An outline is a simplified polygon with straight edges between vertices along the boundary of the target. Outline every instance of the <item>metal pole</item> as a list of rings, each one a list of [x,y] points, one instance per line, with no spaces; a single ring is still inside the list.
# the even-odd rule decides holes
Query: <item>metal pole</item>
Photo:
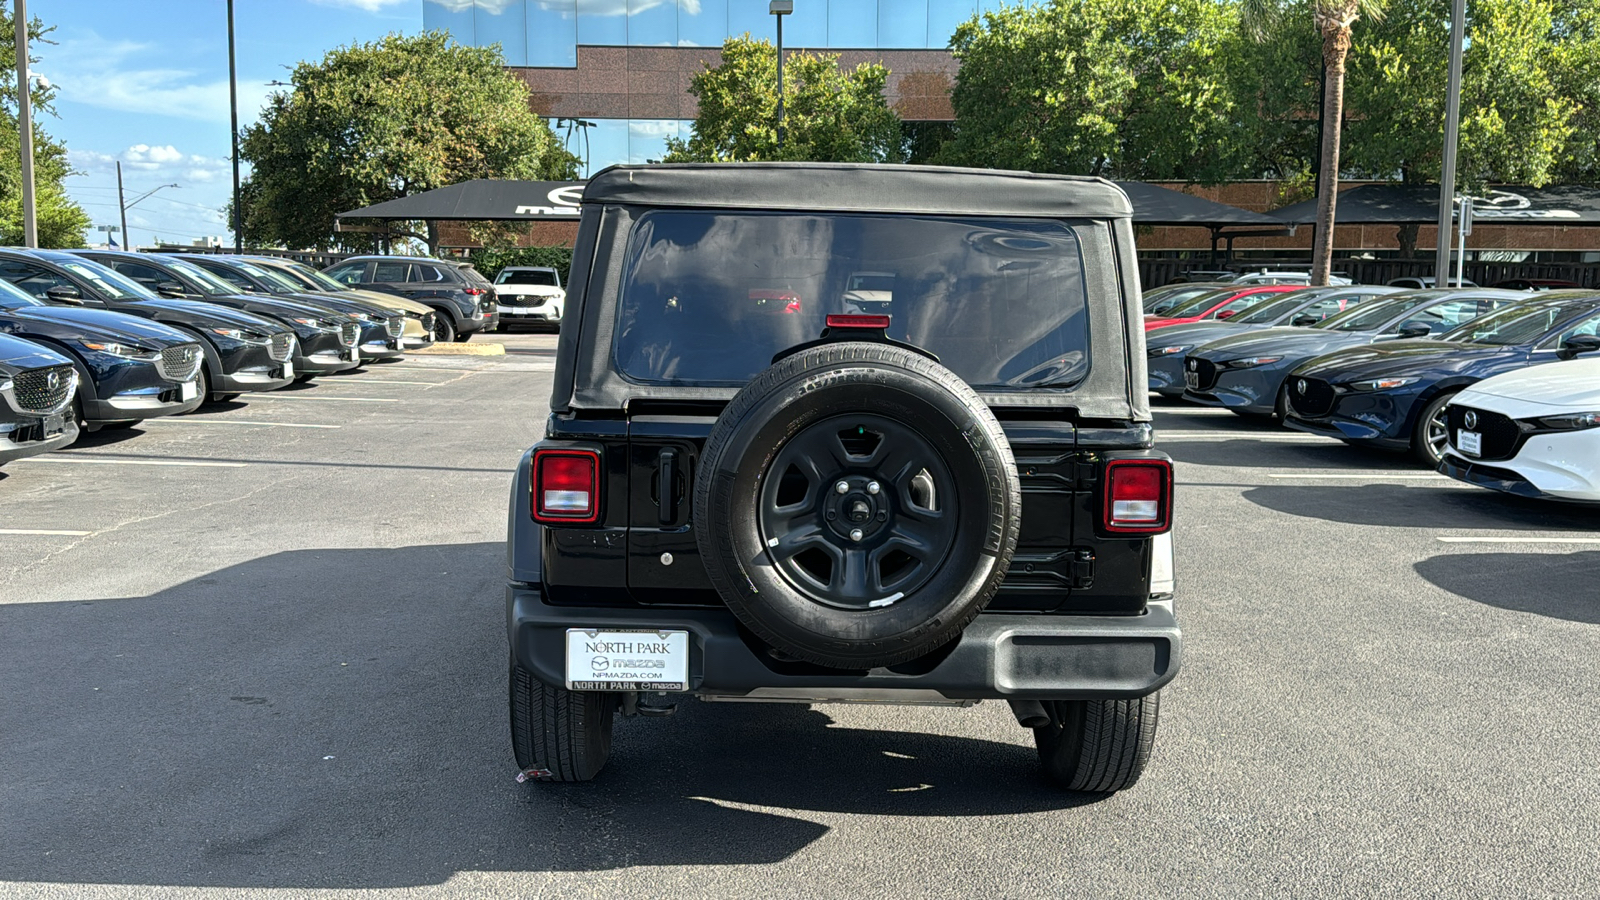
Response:
[[[777,140],[778,150],[782,150],[785,137],[784,113],[783,46],[782,24],[784,16],[780,14],[776,16],[777,22],[777,87],[778,93],[777,116]]]
[[[240,166],[238,136],[238,116],[237,83],[233,13],[234,5],[233,0],[227,0],[228,55],[229,56],[231,144],[233,191],[233,209],[234,253],[242,253],[242,212],[240,204]]]
[[[122,244],[123,250],[131,250],[127,226],[125,196],[123,188],[122,170],[119,159],[116,164],[118,196],[121,226],[121,232],[123,239]]]
[[[1440,188],[1435,276],[1435,287],[1443,286],[1439,282],[1448,280],[1450,271],[1452,209],[1454,204],[1457,148],[1458,141],[1465,17],[1465,0],[1453,0],[1452,11],[1446,120]]]
[[[28,22],[25,0],[15,0],[14,16],[18,94],[24,243],[28,247],[38,247],[33,164],[33,142],[31,108],[31,85],[28,69],[29,57]]]

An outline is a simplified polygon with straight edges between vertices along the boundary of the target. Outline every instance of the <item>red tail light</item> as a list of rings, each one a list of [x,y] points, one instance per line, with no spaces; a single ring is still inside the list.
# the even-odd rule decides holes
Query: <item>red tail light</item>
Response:
[[[855,329],[886,329],[890,326],[891,317],[887,315],[843,314],[825,316],[825,323],[828,328]]]
[[[532,462],[532,517],[539,522],[549,524],[593,523],[599,518],[599,455],[593,451],[581,450],[550,449],[535,451]]]
[[[487,291],[480,288],[468,287],[463,289],[466,294],[476,296],[487,293]]]
[[[1105,493],[1102,512],[1102,525],[1107,532],[1129,534],[1156,534],[1168,530],[1171,525],[1173,474],[1171,463],[1164,460],[1126,459],[1108,461],[1105,474]]]

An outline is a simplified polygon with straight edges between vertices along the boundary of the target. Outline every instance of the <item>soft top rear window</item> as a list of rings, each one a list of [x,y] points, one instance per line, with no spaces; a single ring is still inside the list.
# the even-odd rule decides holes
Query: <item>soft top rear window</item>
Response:
[[[741,385],[766,368],[779,351],[818,338],[830,313],[890,314],[889,337],[932,351],[953,372],[980,389],[1067,388],[1081,381],[1088,371],[1087,301],[1080,244],[1070,225],[1050,220],[847,214],[788,214],[659,210],[644,214],[633,228],[621,293],[614,351],[620,373],[638,382],[695,385]]]

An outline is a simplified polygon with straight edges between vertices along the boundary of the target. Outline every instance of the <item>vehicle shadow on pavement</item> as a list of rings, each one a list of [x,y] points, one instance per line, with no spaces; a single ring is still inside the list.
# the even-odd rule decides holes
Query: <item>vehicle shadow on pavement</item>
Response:
[[[1444,590],[1470,600],[1500,608],[1590,624],[1600,624],[1600,583],[1593,576],[1600,563],[1600,550],[1563,554],[1539,553],[1495,553],[1440,555],[1418,562],[1413,568],[1427,581]]]
[[[1406,455],[1374,449],[1352,447],[1338,442],[1294,443],[1257,440],[1245,435],[1225,440],[1163,440],[1159,429],[1156,433],[1156,448],[1171,455],[1175,461],[1208,466],[1253,468],[1349,470],[1355,472],[1376,469],[1392,471],[1428,471]]]
[[[1354,525],[1413,528],[1600,532],[1600,522],[1592,513],[1552,503],[1543,503],[1485,490],[1462,487],[1428,487],[1412,482],[1364,484],[1338,487],[1300,484],[1270,485],[1246,489],[1241,496],[1258,506],[1295,516]]]
[[[266,555],[130,599],[0,603],[0,881],[230,887],[381,888],[440,883],[463,871],[587,871],[650,865],[747,865],[779,862],[828,834],[827,813],[908,816],[1006,815],[1079,806],[1098,798],[1055,790],[1041,779],[1026,733],[1012,723],[994,740],[922,733],[979,711],[896,709],[903,732],[830,727],[830,717],[809,707],[686,703],[673,719],[619,719],[612,765],[593,784],[517,785],[507,726],[502,544],[478,544],[300,551]]]
[[[119,444],[143,436],[147,432],[142,424],[128,427],[104,429],[91,432],[85,429],[80,431],[78,438],[70,445],[70,449],[90,449]]]

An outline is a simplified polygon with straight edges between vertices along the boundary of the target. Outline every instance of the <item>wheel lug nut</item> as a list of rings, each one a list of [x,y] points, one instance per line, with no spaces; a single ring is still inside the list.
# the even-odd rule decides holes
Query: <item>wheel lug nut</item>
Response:
[[[840,494],[844,494],[848,492],[850,487],[847,481],[839,481],[835,486],[836,493]]]
[[[875,480],[867,485],[867,492],[870,494],[875,495],[879,493],[881,489],[880,485]]]
[[[858,542],[862,540],[863,536],[863,531],[858,528],[851,530],[849,534],[851,540]]]
[[[877,514],[878,521],[882,522],[887,520],[887,511],[879,511]]]
[[[826,513],[826,517],[829,521],[836,519],[837,513],[833,510],[828,510]]]

